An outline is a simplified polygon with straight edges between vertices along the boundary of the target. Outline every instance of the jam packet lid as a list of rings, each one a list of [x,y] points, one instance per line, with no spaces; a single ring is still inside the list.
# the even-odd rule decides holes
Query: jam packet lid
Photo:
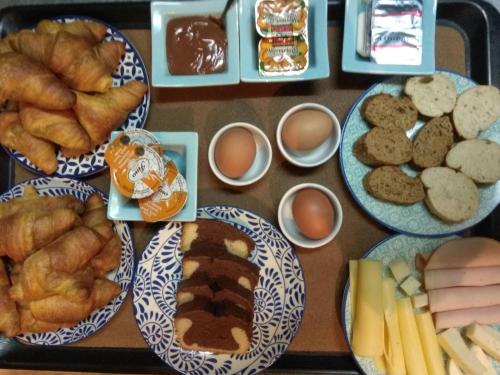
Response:
[[[255,23],[258,34],[264,37],[290,36],[302,34],[307,32],[308,12],[308,0],[257,0],[255,4]]]
[[[268,38],[262,38],[259,42],[258,48],[259,68],[259,74],[266,76],[272,76],[283,75],[287,76],[294,75],[298,75],[306,71],[309,65],[308,42],[306,34],[297,36]]]
[[[165,172],[163,182],[158,191],[148,197],[139,200],[139,205],[143,219],[148,222],[153,222],[165,220],[174,216],[181,211],[187,201],[188,196],[188,192],[186,180],[178,170],[174,162],[167,157],[164,157],[165,165]]]
[[[146,130],[142,129],[127,129],[118,135],[115,139],[115,141],[120,138],[125,137],[122,143],[143,145],[144,146],[160,145],[160,143],[156,137],[150,132]]]
[[[117,189],[124,197],[136,199],[143,198],[151,195],[158,190],[162,183],[164,175],[164,164],[161,156],[153,148],[139,144],[130,144],[130,138],[124,136],[118,136],[108,147],[105,152],[105,160],[109,164],[111,178]]]

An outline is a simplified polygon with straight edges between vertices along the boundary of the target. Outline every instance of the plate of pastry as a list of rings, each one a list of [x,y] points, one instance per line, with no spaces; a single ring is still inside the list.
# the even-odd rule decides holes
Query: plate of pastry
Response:
[[[86,17],[72,16],[62,16],[47,20],[42,20],[31,30],[26,29],[11,33],[0,40],[0,83],[2,87],[0,94],[3,110],[0,114],[0,142],[8,153],[25,167],[38,174],[80,178],[96,173],[106,168],[104,154],[111,131],[119,129],[142,128],[145,124],[150,104],[149,81],[145,66],[139,53],[129,40],[116,28],[101,21]]]
[[[349,278],[345,286],[342,304],[342,321],[344,332],[354,358],[362,372],[367,375],[381,375],[386,373],[445,374],[463,373],[498,374],[500,370],[499,352],[493,347],[500,342],[500,298],[498,282],[500,278],[500,242],[486,237],[460,237],[455,235],[439,238],[414,237],[398,234],[387,238],[375,245],[359,260],[349,260]]]
[[[429,76],[407,77],[395,76],[373,86],[358,98],[348,114],[343,129],[340,152],[340,164],[343,177],[356,202],[374,219],[392,230],[406,234],[424,236],[441,236],[460,232],[478,223],[491,213],[500,202],[500,93],[497,87],[478,85],[468,78],[452,72],[441,71]]]
[[[293,247],[275,227],[266,220],[243,209],[227,206],[208,206],[198,209],[197,221],[189,223],[169,223],[155,235],[145,250],[139,262],[134,282],[133,301],[136,321],[145,340],[154,352],[166,363],[174,369],[185,374],[247,374],[259,372],[272,365],[286,349],[298,330],[303,317],[305,300],[305,287],[302,267]]]
[[[17,184],[0,197],[0,219],[1,235],[0,253],[7,260],[0,263],[0,297],[5,318],[0,324],[0,330],[6,337],[15,337],[23,343],[43,345],[60,345],[72,343],[93,334],[110,321],[121,306],[131,284],[134,267],[134,247],[130,229],[125,222],[109,221],[106,216],[107,196],[94,187],[78,180],[56,177],[39,177]]]

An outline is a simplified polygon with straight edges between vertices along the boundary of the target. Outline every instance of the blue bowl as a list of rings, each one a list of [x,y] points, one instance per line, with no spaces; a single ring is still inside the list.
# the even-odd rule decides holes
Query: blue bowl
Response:
[[[151,132],[164,148],[164,152],[169,158],[173,160],[181,174],[184,176],[187,183],[188,193],[188,198],[186,203],[182,210],[176,215],[164,221],[178,221],[187,222],[196,220],[197,202],[197,184],[198,152],[198,134],[195,132]],[[129,199],[121,195],[111,181],[109,197],[107,217],[112,220],[133,221],[144,221],[139,208],[137,200]],[[111,135],[112,142],[120,132],[115,130]]]
[[[152,87],[186,87],[209,86],[238,84],[240,80],[237,2],[232,5],[226,16],[226,28],[228,44],[226,71],[219,73],[192,75],[171,75],[168,69],[167,58],[166,33],[167,25],[170,19],[178,17],[198,15],[205,16],[219,16],[227,0],[199,0],[195,1],[161,1],[151,2],[150,8],[151,12],[152,56]]]
[[[309,67],[305,72],[299,75],[285,76],[264,76],[259,74],[258,65],[258,44],[260,37],[257,33],[255,26],[255,6],[256,0],[239,0],[240,45],[242,46],[240,53],[240,64],[241,80],[244,82],[269,82],[300,81],[320,79],[329,77],[330,73],[328,52],[327,31],[327,0],[309,0],[309,6],[308,32],[309,46]]]

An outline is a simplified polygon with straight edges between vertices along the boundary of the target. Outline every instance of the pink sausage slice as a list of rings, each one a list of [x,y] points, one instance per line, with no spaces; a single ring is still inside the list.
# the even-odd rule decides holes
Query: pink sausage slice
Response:
[[[449,311],[437,312],[434,316],[436,330],[440,330],[455,327],[457,328],[466,326],[475,322],[481,324],[496,324],[500,323],[500,305],[493,306],[474,308]]]
[[[500,285],[489,285],[491,286],[469,287],[460,287],[436,289],[428,291],[429,303],[429,308],[432,313],[437,312],[471,308],[476,307],[482,307],[500,305]]]
[[[450,269],[428,270],[424,270],[424,277],[425,287],[427,290],[463,286],[479,286],[500,284],[500,266],[496,266],[494,267],[480,267],[468,268]]]
[[[435,250],[426,265],[424,270],[453,268],[486,267],[500,266],[500,242],[493,239],[482,237],[472,237],[468,238],[453,240],[446,242]]]

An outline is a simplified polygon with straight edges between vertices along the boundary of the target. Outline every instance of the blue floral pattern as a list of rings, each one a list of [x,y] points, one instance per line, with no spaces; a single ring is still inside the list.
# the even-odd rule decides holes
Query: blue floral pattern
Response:
[[[182,275],[182,254],[179,249],[179,243],[182,226],[178,223],[169,223],[151,240],[143,253],[136,273],[133,291],[133,299],[136,321],[146,341],[157,355],[170,366],[181,373],[193,375],[220,374],[225,375],[238,373],[247,374],[255,373],[272,365],[286,349],[298,330],[303,317],[305,300],[305,288],[302,268],[294,249],[278,230],[267,221],[245,210],[228,206],[211,206],[198,209],[198,218],[216,219],[229,223],[249,235],[255,241],[255,249],[250,256],[250,260],[260,266],[260,280],[254,291],[255,307],[252,343],[249,352],[241,355],[216,355],[212,353],[183,350],[175,338],[173,320],[176,308],[175,294]]]
[[[397,75],[369,88],[356,102],[351,109],[347,117],[343,128],[340,152],[340,163],[342,174],[347,185],[356,202],[371,216],[380,223],[397,232],[423,236],[436,236],[447,235],[460,232],[477,224],[492,212],[500,202],[500,182],[493,184],[479,186],[480,194],[480,206],[475,216],[463,222],[454,224],[444,223],[430,213],[423,202],[417,203],[410,206],[402,206],[377,200],[366,192],[362,182],[363,178],[372,168],[360,162],[353,154],[353,144],[371,128],[361,116],[360,108],[366,97],[383,92],[398,96],[402,93],[405,78]],[[476,86],[476,83],[467,78],[452,72],[441,72],[448,76],[454,83],[459,94],[471,87]],[[500,143],[500,119],[488,129],[480,133],[479,138],[488,139]],[[411,139],[425,123],[420,117],[415,127],[407,133]],[[415,176],[418,172],[407,165],[403,165],[402,170],[410,175]]]
[[[117,29],[110,25],[106,24],[107,30],[105,40],[116,40],[124,42],[125,46],[125,54],[113,75],[113,87],[121,86],[125,83],[131,80],[137,80],[143,82],[149,86],[149,80],[146,68],[138,51],[126,37]],[[104,158],[104,153],[110,141],[106,141],[89,153],[75,157],[69,158],[64,157],[60,151],[57,153],[58,166],[54,176],[69,177],[76,177],[80,178],[97,173],[107,168]],[[150,89],[148,92],[135,110],[131,112],[123,124],[118,130],[144,128],[150,105]],[[4,147],[7,152],[22,165],[33,172],[42,175],[46,174],[34,165],[30,160],[20,153]],[[89,17],[60,16],[52,19],[62,22],[72,22],[76,20],[85,19],[95,20]]]
[[[122,253],[119,268],[106,276],[110,279],[116,281],[120,285],[122,292],[105,306],[95,311],[86,318],[73,327],[60,329],[54,332],[31,334],[24,334],[17,337],[21,342],[42,345],[63,345],[78,341],[93,334],[106,324],[114,315],[122,305],[128,292],[133,276],[135,251],[130,228],[126,222],[114,221],[114,229],[121,239]],[[0,202],[4,202],[16,197],[22,196],[25,185],[33,185],[41,196],[56,196],[68,194],[84,201],[93,193],[99,193],[106,204],[108,200],[106,195],[93,186],[78,180],[56,177],[39,177],[17,184],[4,194],[0,196]]]

